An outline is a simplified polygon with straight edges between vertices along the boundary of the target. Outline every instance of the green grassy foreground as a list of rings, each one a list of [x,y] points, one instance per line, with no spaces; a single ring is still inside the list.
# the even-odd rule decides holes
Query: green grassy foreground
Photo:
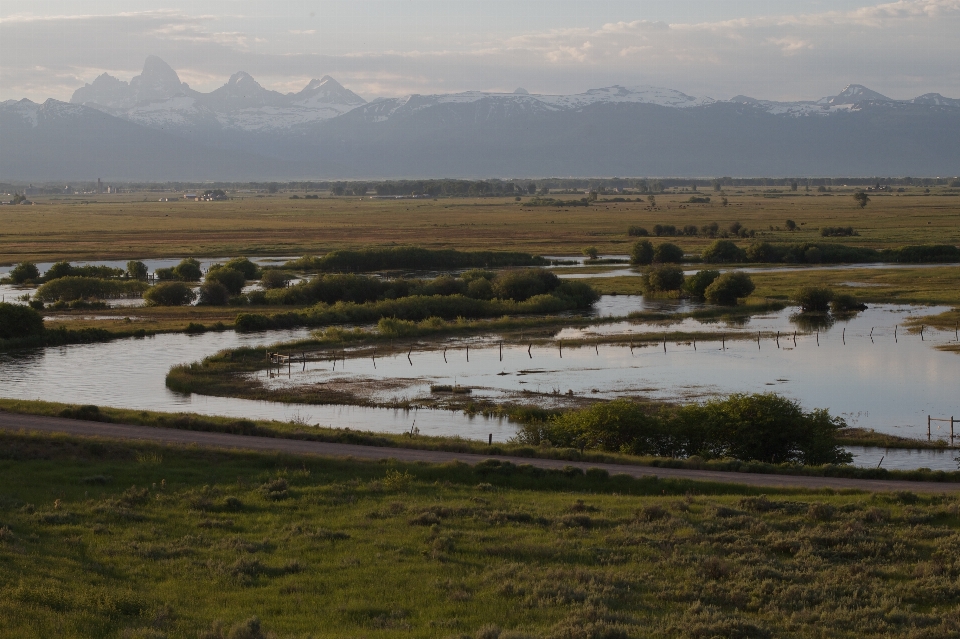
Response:
[[[548,471],[489,462],[478,466],[381,463],[210,451],[0,432],[0,635],[23,637],[513,637],[942,637],[960,633],[960,594],[955,550],[960,522],[958,497],[765,490],[681,481],[606,476],[602,472]]]

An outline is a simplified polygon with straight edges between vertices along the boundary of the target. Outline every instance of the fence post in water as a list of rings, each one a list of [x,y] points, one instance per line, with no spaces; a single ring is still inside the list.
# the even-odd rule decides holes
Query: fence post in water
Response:
[[[842,337],[843,343],[845,346],[845,327],[843,330]]]
[[[596,342],[595,345],[596,354],[599,355],[598,344],[598,342]]]
[[[502,339],[499,343],[499,358],[502,363]]]
[[[725,335],[723,335],[722,338],[722,350],[725,351]]]
[[[445,363],[447,363],[447,359],[446,354],[447,350],[446,346],[443,351],[443,355]]]
[[[559,355],[561,359],[562,357],[562,340],[559,340],[558,344],[559,350]]]
[[[467,345],[466,348],[466,360],[469,364],[469,345]]]
[[[492,445],[492,434],[489,434],[488,437],[488,445]]]
[[[412,352],[412,347],[411,347],[408,352],[407,357],[410,364],[412,367],[412,358],[411,360],[410,355]]]
[[[758,342],[758,350],[760,350],[761,342],[760,344],[761,336],[760,331],[758,331],[757,344]]]
[[[696,340],[694,337],[693,342],[694,349],[696,352],[697,348],[696,345]]]
[[[816,337],[817,341],[817,345],[819,348],[819,331],[817,328]]]
[[[796,336],[797,334],[795,330],[793,338],[794,346],[796,347],[797,345],[796,340]]]
[[[951,443],[951,447],[954,443],[954,425],[955,421],[953,416],[951,416],[950,421]]]
[[[899,326],[895,325],[895,343],[898,343],[897,334],[898,327]]]
[[[528,346],[528,355],[532,360],[532,355],[531,351],[532,347],[532,343],[531,342]]]
[[[924,326],[922,325],[921,324],[920,330],[921,340],[924,341],[923,330],[924,330]]]
[[[778,349],[779,347],[779,331],[777,331],[776,339],[776,343]]]

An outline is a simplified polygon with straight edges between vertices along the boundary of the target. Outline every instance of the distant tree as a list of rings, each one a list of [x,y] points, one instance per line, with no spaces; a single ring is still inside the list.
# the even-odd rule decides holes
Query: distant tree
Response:
[[[755,286],[750,277],[744,273],[735,271],[725,273],[713,281],[704,291],[704,296],[709,303],[721,305],[735,305],[738,299],[747,297],[755,290]]]
[[[352,191],[354,195],[358,196],[362,196],[366,194],[368,187],[366,183],[357,183],[353,185]]]
[[[737,246],[733,241],[720,239],[714,242],[704,250],[701,257],[704,262],[709,263],[733,263],[746,261],[746,255],[745,251]]]
[[[209,270],[206,276],[206,283],[217,283],[221,285],[232,295],[239,295],[241,292],[245,283],[245,278],[243,273],[232,268],[228,268],[221,265],[216,265]]]
[[[279,184],[275,182],[271,182],[273,183],[269,183],[267,188],[268,192],[269,193],[274,194],[278,192],[279,190]]]
[[[720,192],[722,188],[722,183],[718,180],[714,180],[713,185],[713,190],[716,192]]]
[[[9,272],[9,276],[14,284],[22,284],[28,281],[39,279],[40,275],[39,271],[35,264],[28,262],[21,262]]]
[[[156,285],[147,290],[144,294],[144,298],[150,305],[161,306],[179,306],[188,304],[195,299],[195,293],[187,286],[181,282],[165,282]]]
[[[131,279],[138,280],[147,280],[148,268],[142,261],[134,261],[128,261],[126,270],[127,274]]]
[[[738,235],[743,226],[739,221],[737,221],[732,223],[729,227],[729,232],[733,235]]]
[[[345,194],[346,188],[342,183],[335,183],[331,188],[331,193],[336,196],[341,196]]]
[[[198,305],[211,306],[223,306],[228,304],[231,295],[229,290],[221,283],[214,281],[210,281],[208,275],[208,280],[200,286],[198,298]]]
[[[789,231],[795,231],[797,227],[796,223],[792,220],[791,219],[787,219],[785,223],[786,229]]]
[[[719,225],[716,221],[708,224],[701,226],[701,234],[708,237],[715,237],[719,231]]]
[[[202,275],[199,261],[192,258],[186,258],[180,262],[177,266],[172,269],[172,274],[181,281],[195,282],[200,280]]]
[[[725,197],[721,197],[721,206],[722,206],[726,207],[728,205],[728,201],[727,197],[723,196]]]
[[[672,243],[662,243],[655,248],[653,256],[653,262],[662,264],[673,263],[680,263],[683,259],[684,253],[682,248]]]
[[[599,257],[599,252],[598,248],[594,246],[589,246],[591,247],[586,247],[582,249],[582,253],[591,260],[595,260]]]
[[[539,194],[544,196],[549,195],[550,191],[548,187],[547,186],[543,186],[543,187],[539,189]]]
[[[527,185],[526,189],[528,194],[532,195],[536,194],[537,190],[537,187],[535,183],[532,182]]]
[[[834,299],[834,294],[832,290],[826,287],[820,287],[808,286],[800,289],[796,295],[796,301],[803,312],[827,312],[830,302]]]
[[[794,181],[790,184],[791,191],[797,191],[798,189],[798,182]]]
[[[631,263],[635,265],[648,265],[652,263],[654,255],[654,248],[652,244],[649,240],[642,240],[635,243],[632,248],[631,255]]]
[[[656,293],[680,290],[684,283],[684,276],[681,268],[674,265],[663,265],[652,268],[644,274],[643,279],[644,287],[647,292]]]
[[[865,192],[859,191],[853,195],[853,197],[862,210],[866,206],[870,199]]]
[[[647,198],[648,202],[649,202],[651,207],[655,207],[656,205],[656,199],[654,195],[649,195]]]
[[[684,291],[692,297],[699,298],[703,298],[705,294],[705,290],[721,275],[720,271],[714,270],[703,270],[698,272],[693,276],[686,279],[683,286]]]

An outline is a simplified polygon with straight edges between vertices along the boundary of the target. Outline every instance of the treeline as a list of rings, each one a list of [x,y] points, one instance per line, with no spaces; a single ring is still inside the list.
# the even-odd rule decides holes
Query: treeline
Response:
[[[411,269],[426,270],[447,269],[498,268],[522,266],[544,266],[550,263],[544,258],[516,252],[476,251],[438,250],[415,247],[391,247],[354,250],[337,250],[320,257],[305,256],[284,265],[285,269],[330,272],[370,272],[384,270]]]
[[[607,451],[635,455],[680,458],[728,459],[777,463],[791,462],[807,465],[839,464],[852,462],[852,457],[838,443],[839,430],[847,426],[841,417],[833,417],[823,408],[806,413],[797,402],[772,393],[751,395],[737,394],[721,399],[678,407],[653,406],[622,400],[596,404],[590,408],[570,412],[542,421],[531,421],[520,426],[517,437],[520,442],[532,445]]]

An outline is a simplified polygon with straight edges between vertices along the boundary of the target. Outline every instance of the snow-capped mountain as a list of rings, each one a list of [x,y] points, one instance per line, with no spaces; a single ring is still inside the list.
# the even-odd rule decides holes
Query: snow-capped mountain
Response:
[[[362,98],[342,86],[329,76],[312,80],[301,92],[284,94],[264,88],[251,76],[244,72],[235,73],[224,85],[209,93],[195,91],[181,81],[175,70],[159,58],[150,55],[146,61],[142,72],[128,83],[105,74],[76,91],[70,103],[86,105],[136,123],[155,128],[170,129],[184,133],[195,133],[198,128],[210,127],[243,131],[272,131],[325,120],[342,114],[365,103]]]
[[[780,102],[741,96],[726,101],[693,96],[669,89],[645,86],[600,88],[573,95],[532,94],[520,88],[512,93],[470,92],[378,99],[368,102],[327,75],[311,81],[298,93],[282,93],[262,87],[249,73],[235,73],[225,85],[209,93],[194,91],[160,58],[149,57],[141,74],[126,82],[105,74],[76,91],[70,104],[49,100],[41,105],[27,100],[0,102],[0,179],[132,179],[141,180],[264,179],[591,176],[817,175],[954,175],[960,165],[960,101],[929,93],[910,100],[893,100],[860,85],[850,85],[836,95],[810,101]]]

